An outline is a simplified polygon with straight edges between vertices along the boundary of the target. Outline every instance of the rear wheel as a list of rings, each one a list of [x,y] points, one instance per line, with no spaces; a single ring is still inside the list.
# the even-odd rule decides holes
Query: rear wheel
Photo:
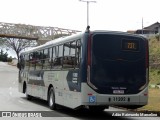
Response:
[[[48,101],[49,107],[50,109],[55,110],[56,108],[55,99],[55,95],[54,88],[52,86],[49,91],[48,97]]]
[[[23,86],[23,87],[25,95],[26,95],[27,100],[31,100],[32,98],[32,96],[27,94],[27,86],[25,82]]]

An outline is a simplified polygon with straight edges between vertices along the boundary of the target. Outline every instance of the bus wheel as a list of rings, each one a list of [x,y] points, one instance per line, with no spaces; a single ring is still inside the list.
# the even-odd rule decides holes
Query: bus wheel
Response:
[[[24,94],[25,92],[27,100],[31,100],[32,98],[32,96],[27,94],[27,87],[26,82],[23,87],[24,87],[25,91]]]
[[[100,112],[104,111],[106,107],[104,106],[89,106],[89,110],[90,110],[94,112]]]
[[[54,88],[52,87],[49,91],[48,102],[50,109],[55,110],[56,109],[55,98]]]

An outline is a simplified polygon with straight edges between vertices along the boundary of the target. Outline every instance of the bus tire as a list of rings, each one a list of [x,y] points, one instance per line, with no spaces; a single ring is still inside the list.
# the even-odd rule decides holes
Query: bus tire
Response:
[[[50,109],[52,110],[56,110],[55,98],[55,94],[54,89],[52,86],[49,91],[48,98],[48,104]]]
[[[106,108],[106,106],[89,106],[89,110],[93,111],[94,112],[101,112],[105,110]]]
[[[24,91],[23,92],[25,93],[27,100],[31,100],[32,98],[32,96],[27,94],[27,87],[26,83],[24,83],[23,88]]]
[[[32,100],[32,96],[27,94],[27,88],[26,86],[26,91],[25,92],[27,100]]]

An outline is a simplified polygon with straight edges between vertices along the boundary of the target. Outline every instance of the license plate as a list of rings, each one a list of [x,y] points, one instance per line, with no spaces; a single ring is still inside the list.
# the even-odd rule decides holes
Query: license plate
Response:
[[[113,101],[118,102],[128,101],[127,100],[127,98],[125,97],[113,97]]]

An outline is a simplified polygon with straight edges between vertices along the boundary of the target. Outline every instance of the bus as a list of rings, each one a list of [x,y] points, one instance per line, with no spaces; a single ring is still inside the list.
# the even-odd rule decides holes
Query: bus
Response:
[[[52,40],[44,44],[30,49],[20,53],[20,61],[18,66],[19,70],[19,91],[26,94],[27,99],[31,99],[33,97],[39,98],[48,101],[49,108],[53,110],[59,105],[75,109],[86,107],[92,110],[97,110],[102,111],[112,105],[117,106],[122,106],[127,108],[134,109],[147,105],[148,101],[149,66],[148,47],[148,40],[142,36],[137,35],[124,32],[96,30],[92,31],[87,30],[83,32],[73,35]]]

